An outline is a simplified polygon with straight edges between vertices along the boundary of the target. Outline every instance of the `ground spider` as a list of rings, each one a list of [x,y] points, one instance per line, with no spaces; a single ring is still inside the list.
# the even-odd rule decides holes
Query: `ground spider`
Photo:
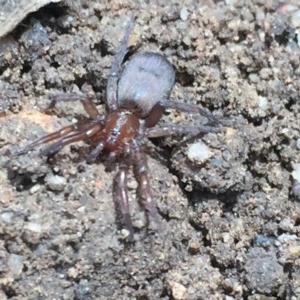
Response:
[[[192,104],[178,103],[168,99],[175,82],[175,72],[170,62],[160,54],[151,52],[136,53],[123,67],[122,63],[127,52],[127,43],[134,21],[130,21],[125,30],[124,36],[116,53],[108,76],[106,92],[107,116],[101,116],[90,97],[72,93],[68,94],[61,94],[54,97],[50,106],[54,106],[57,101],[81,101],[90,118],[88,122],[81,124],[67,126],[53,133],[43,137],[17,152],[18,155],[26,153],[37,146],[57,140],[41,151],[41,155],[48,155],[57,152],[67,145],[79,141],[90,141],[95,147],[87,157],[88,161],[94,160],[100,155],[105,155],[109,165],[118,165],[118,171],[113,182],[113,198],[116,208],[117,215],[121,216],[121,222],[129,231],[129,240],[133,242],[133,227],[130,215],[127,187],[127,175],[129,168],[133,166],[134,175],[138,183],[137,198],[140,204],[146,211],[148,223],[152,219],[156,222],[158,215],[151,191],[148,175],[147,158],[141,147],[141,142],[144,137],[154,138],[178,134],[185,134],[194,135],[205,132],[219,132],[221,127],[216,126],[222,124],[220,120],[204,109]],[[170,125],[161,127],[155,126],[161,117],[166,107],[192,113],[199,113],[209,119],[215,125],[209,126]]]

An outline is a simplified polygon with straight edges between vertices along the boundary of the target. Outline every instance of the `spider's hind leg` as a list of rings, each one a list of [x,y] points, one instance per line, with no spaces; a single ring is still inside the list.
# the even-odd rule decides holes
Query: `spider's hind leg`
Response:
[[[154,229],[154,231],[157,231],[157,227],[159,223],[159,217],[155,202],[152,195],[150,182],[148,176],[148,172],[147,157],[141,148],[138,142],[134,141],[132,149],[134,169],[134,174],[137,181],[138,182],[137,197],[140,204],[145,210],[147,215],[148,229]]]
[[[133,226],[130,214],[130,210],[129,206],[127,186],[127,165],[120,165],[119,170],[114,179],[113,186],[113,200],[115,205],[115,209],[117,222],[117,224],[121,218],[123,224],[121,225],[125,225],[127,229],[129,232],[129,241],[132,242],[134,241],[134,235]]]
[[[188,125],[174,124],[176,125],[156,126],[151,128],[147,128],[145,133],[148,138],[155,138],[168,136],[177,135],[188,135],[195,136],[201,133],[218,133],[223,131],[224,129],[223,127],[219,127],[203,125],[193,126]]]
[[[213,114],[208,110],[195,104],[191,103],[183,103],[174,101],[167,99],[163,99],[159,101],[159,105],[167,109],[167,108],[174,109],[185,112],[189,113],[193,113],[197,114],[198,113],[205,117],[211,122],[214,124],[219,125],[229,126],[233,124],[233,121],[223,119],[223,118],[216,116]]]

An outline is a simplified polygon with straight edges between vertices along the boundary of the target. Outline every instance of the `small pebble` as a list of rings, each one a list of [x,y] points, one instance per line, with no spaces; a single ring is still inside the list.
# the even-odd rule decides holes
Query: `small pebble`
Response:
[[[213,154],[209,147],[204,144],[203,142],[199,141],[189,146],[188,150],[187,151],[187,155],[190,160],[198,163],[202,163],[204,162],[213,156]]]
[[[11,254],[9,257],[8,262],[8,266],[13,274],[16,275],[20,275],[22,273],[23,263],[23,256],[18,255],[14,254]]]
[[[65,187],[67,183],[67,181],[64,177],[57,175],[53,175],[52,173],[51,175],[47,175],[45,179],[46,184],[49,189],[53,191],[62,191]]]
[[[85,279],[81,279],[79,283],[76,288],[76,294],[77,294],[79,299],[83,299],[88,297],[86,296],[90,293],[91,289],[89,281]]]
[[[189,246],[187,247],[189,247],[189,251],[192,253],[197,253],[199,251],[200,245],[198,241],[196,240],[191,241],[189,242]]]
[[[264,116],[265,115],[268,108],[268,102],[267,98],[262,96],[258,96],[258,106],[259,114],[260,116]]]
[[[293,26],[294,27],[299,28],[300,26],[300,10],[296,10],[296,11],[292,13],[291,18],[291,22]]]
[[[293,241],[296,241],[298,239],[297,235],[293,234],[282,234],[278,236],[276,244],[277,246],[281,244],[289,244]]]
[[[128,238],[130,234],[129,230],[125,229],[122,229],[120,233],[121,233],[121,238],[123,239],[127,239]]]
[[[10,211],[5,211],[7,212],[3,212],[1,215],[1,218],[3,222],[9,224],[11,223],[14,216],[14,212]]]
[[[293,194],[298,197],[300,197],[300,164],[295,164],[294,167],[294,171],[292,172],[292,176],[294,179],[292,189]],[[298,141],[297,142],[298,144]]]
[[[290,218],[285,218],[282,220],[281,221],[278,226],[279,228],[285,231],[289,231],[287,232],[291,231],[294,227],[294,225]]]
[[[76,268],[72,267],[70,268],[69,268],[68,272],[68,276],[72,278],[77,278],[78,276],[78,272]]]
[[[41,224],[33,222],[27,222],[24,227],[24,229],[26,229],[33,232],[37,233],[41,233],[42,232],[42,228]]]
[[[171,281],[166,282],[168,283],[168,286],[171,291],[173,298],[173,299],[178,300],[182,300],[187,299],[187,291],[186,287],[181,284],[177,282],[173,281],[169,280]]]
[[[64,15],[60,17],[59,17],[57,21],[58,26],[60,26],[62,28],[67,28],[71,27],[72,23],[74,20],[74,18],[72,16],[68,15]]]
[[[188,18],[188,11],[186,7],[183,7],[180,12],[180,17],[182,21],[186,21]]]
[[[32,194],[33,194],[39,191],[41,186],[39,184],[35,184],[35,185],[31,187],[29,191],[31,195]]]

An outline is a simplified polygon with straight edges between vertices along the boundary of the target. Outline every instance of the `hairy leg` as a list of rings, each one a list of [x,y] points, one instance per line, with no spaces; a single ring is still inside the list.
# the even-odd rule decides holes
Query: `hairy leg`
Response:
[[[169,108],[191,113],[199,113],[203,116],[210,120],[212,122],[217,124],[226,125],[224,126],[229,125],[229,126],[233,124],[233,122],[229,120],[225,120],[214,115],[209,111],[208,110],[191,103],[183,103],[170,100],[166,99],[162,99],[164,100],[159,101],[159,105],[165,108]]]
[[[65,127],[55,132],[45,136],[28,145],[22,149],[21,149],[13,154],[15,155],[20,155],[26,153],[31,150],[40,145],[50,142],[59,138],[61,138],[76,130],[76,125],[70,125]]]
[[[72,125],[67,126],[53,133],[47,135],[39,139],[20,150],[14,153],[14,155],[20,155],[26,153],[31,150],[38,146],[45,144],[58,139],[58,141],[51,145],[41,152],[42,155],[50,154],[59,151],[62,147],[66,145],[80,140],[84,140],[90,137],[98,132],[102,129],[102,124],[90,123],[92,124]]]
[[[104,144],[105,145],[103,140],[99,141],[101,142],[98,142],[97,146],[87,155],[86,159],[89,163],[90,162],[97,158],[97,157],[104,148]]]
[[[220,132],[224,130],[224,128],[220,127],[209,126],[201,125],[197,126],[181,125],[169,125],[161,127],[158,126],[150,128],[147,128],[145,131],[146,136],[150,138],[154,138],[166,136],[176,135],[180,134],[193,135],[197,135],[201,133],[216,133]]]
[[[79,130],[75,132],[72,134],[67,135],[61,138],[57,141],[41,151],[40,155],[47,155],[55,153],[59,151],[65,146],[74,142],[86,140],[90,138],[97,133],[102,130],[102,125],[100,124],[85,124],[90,126],[85,126],[84,130]]]
[[[96,118],[99,114],[98,110],[97,109],[90,98],[84,95],[75,93],[62,93],[51,97],[51,102],[47,109],[48,110],[52,109],[58,101],[59,102],[66,102],[81,101],[85,110],[90,117],[92,118]]]
[[[130,210],[129,206],[127,186],[127,172],[128,166],[126,165],[120,165],[119,170],[114,179],[113,186],[113,199],[115,206],[116,215],[117,223],[121,217],[123,226],[124,224],[129,231],[129,238],[130,242],[133,242],[134,238],[134,234],[132,222],[130,214]]]
[[[107,104],[109,111],[113,111],[113,110],[117,109],[118,105],[117,104],[117,88],[118,78],[122,63],[127,52],[127,44],[131,30],[132,30],[134,23],[132,19],[130,19],[125,29],[123,38],[122,39],[115,55],[113,63],[112,63],[108,77],[106,91]]]

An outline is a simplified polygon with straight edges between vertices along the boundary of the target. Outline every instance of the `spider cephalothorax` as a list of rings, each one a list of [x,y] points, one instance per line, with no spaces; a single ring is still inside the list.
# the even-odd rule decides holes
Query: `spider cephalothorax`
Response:
[[[137,196],[139,202],[144,208],[149,219],[158,220],[158,215],[151,191],[148,175],[147,158],[142,149],[141,142],[143,138],[152,138],[178,134],[197,134],[203,132],[219,132],[221,127],[213,126],[200,126],[178,125],[155,126],[161,117],[165,108],[171,108],[192,113],[200,113],[216,124],[221,124],[222,122],[204,109],[192,104],[180,103],[168,100],[175,81],[175,73],[173,67],[169,61],[158,53],[144,52],[136,54],[122,67],[124,57],[127,52],[127,41],[133,25],[132,20],[126,28],[124,36],[117,51],[109,73],[106,92],[107,115],[104,117],[100,115],[90,97],[77,94],[61,94],[54,97],[51,107],[58,101],[81,101],[86,111],[90,117],[90,121],[76,125],[71,125],[39,139],[18,152],[17,154],[23,154],[39,145],[50,142],[56,141],[44,149],[41,153],[45,155],[57,152],[64,146],[80,140],[88,141],[95,145],[93,151],[86,157],[90,161],[105,153],[107,162],[119,167],[113,183],[113,199],[118,212],[122,218],[122,222],[129,231],[129,239],[133,240],[133,227],[130,215],[127,188],[127,173],[132,165],[134,174],[138,183]]]

